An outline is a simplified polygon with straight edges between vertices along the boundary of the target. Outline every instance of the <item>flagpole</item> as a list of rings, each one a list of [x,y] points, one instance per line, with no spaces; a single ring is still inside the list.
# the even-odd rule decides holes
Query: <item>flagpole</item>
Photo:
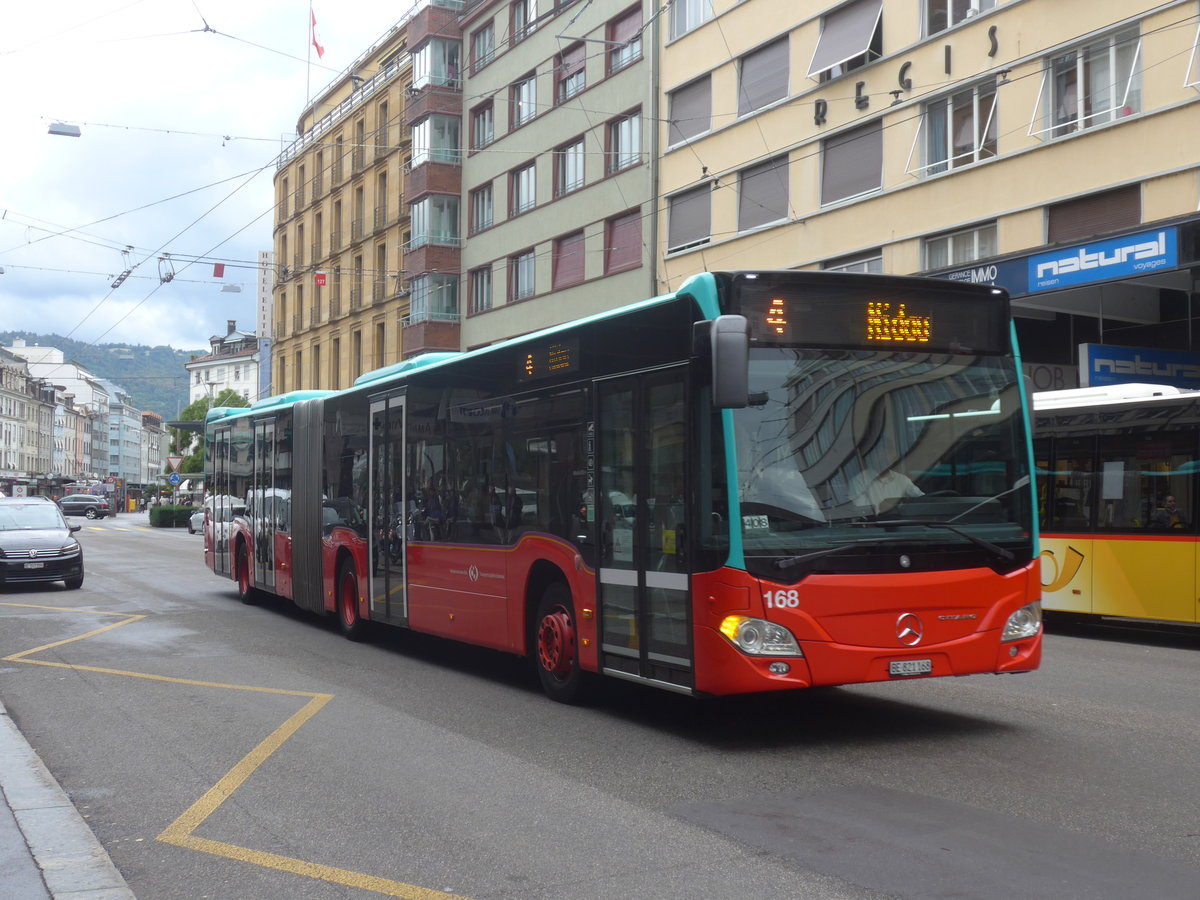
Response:
[[[311,99],[311,56],[313,44],[314,30],[314,16],[312,2],[310,0],[308,7],[309,14],[307,22],[308,38],[306,42],[307,46],[306,67],[306,108]]]

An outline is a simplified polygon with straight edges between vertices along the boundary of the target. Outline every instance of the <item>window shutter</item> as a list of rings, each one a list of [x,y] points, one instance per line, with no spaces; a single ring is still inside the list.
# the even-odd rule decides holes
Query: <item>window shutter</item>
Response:
[[[785,37],[743,57],[741,64],[738,113],[743,115],[786,97],[788,88],[789,64],[789,39]]]
[[[1053,244],[1084,239],[1138,225],[1141,221],[1141,184],[1129,186],[1052,205],[1048,209],[1048,243]]]
[[[669,203],[668,250],[679,249],[708,241],[710,237],[711,223],[711,187],[706,183],[697,188],[671,197]]]
[[[610,219],[607,224],[606,272],[610,273],[639,266],[641,259],[641,213],[639,208]]]
[[[787,218],[789,210],[788,172],[788,157],[782,156],[743,170],[739,178],[739,231]]]
[[[880,189],[882,180],[882,121],[876,121],[824,141],[821,204],[829,204],[848,197]]]
[[[675,144],[707,131],[711,126],[711,91],[710,76],[707,75],[678,89],[670,94],[670,110],[669,143]]]
[[[582,231],[558,239],[555,243],[555,255],[552,279],[553,288],[557,289],[582,282],[584,278],[584,235]]]

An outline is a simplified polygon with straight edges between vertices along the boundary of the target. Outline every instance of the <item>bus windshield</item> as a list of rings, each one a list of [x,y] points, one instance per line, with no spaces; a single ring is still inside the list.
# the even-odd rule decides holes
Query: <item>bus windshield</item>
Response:
[[[1032,517],[1025,425],[1012,357],[919,352],[755,347],[750,354],[750,405],[734,413],[742,534],[747,568],[755,575],[779,581],[795,580],[815,572],[871,572],[988,566],[1005,572],[1030,562]]]

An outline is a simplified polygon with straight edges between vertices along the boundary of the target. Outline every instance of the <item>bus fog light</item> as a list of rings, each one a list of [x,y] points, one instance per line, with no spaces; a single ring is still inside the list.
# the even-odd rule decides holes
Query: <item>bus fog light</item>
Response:
[[[768,669],[772,674],[781,675],[787,675],[791,670],[791,665],[785,662],[774,662],[769,665]]]
[[[1035,636],[1040,632],[1042,620],[1042,610],[1040,601],[1035,601],[1011,613],[1006,623],[1002,635],[1002,641],[1011,641],[1023,639]]]
[[[765,656],[803,656],[801,649],[789,630],[779,625],[765,620],[736,615],[726,616],[719,628],[720,632],[743,652],[750,655]]]

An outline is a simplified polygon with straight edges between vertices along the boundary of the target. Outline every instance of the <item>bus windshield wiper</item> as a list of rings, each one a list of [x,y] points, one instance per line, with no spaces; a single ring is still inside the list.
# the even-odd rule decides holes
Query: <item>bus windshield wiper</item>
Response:
[[[857,548],[866,545],[873,545],[891,543],[910,543],[912,538],[904,537],[893,537],[882,539],[866,539],[841,543],[835,546],[812,552],[783,558],[775,561],[773,564],[776,568],[783,569],[798,563],[835,554],[851,548]]]
[[[852,526],[861,527],[870,525],[877,526],[924,526],[945,529],[955,534],[1005,560],[1012,560],[1016,557],[1010,550],[972,534],[956,526],[940,520],[914,519],[889,519],[858,523],[848,523]]]

